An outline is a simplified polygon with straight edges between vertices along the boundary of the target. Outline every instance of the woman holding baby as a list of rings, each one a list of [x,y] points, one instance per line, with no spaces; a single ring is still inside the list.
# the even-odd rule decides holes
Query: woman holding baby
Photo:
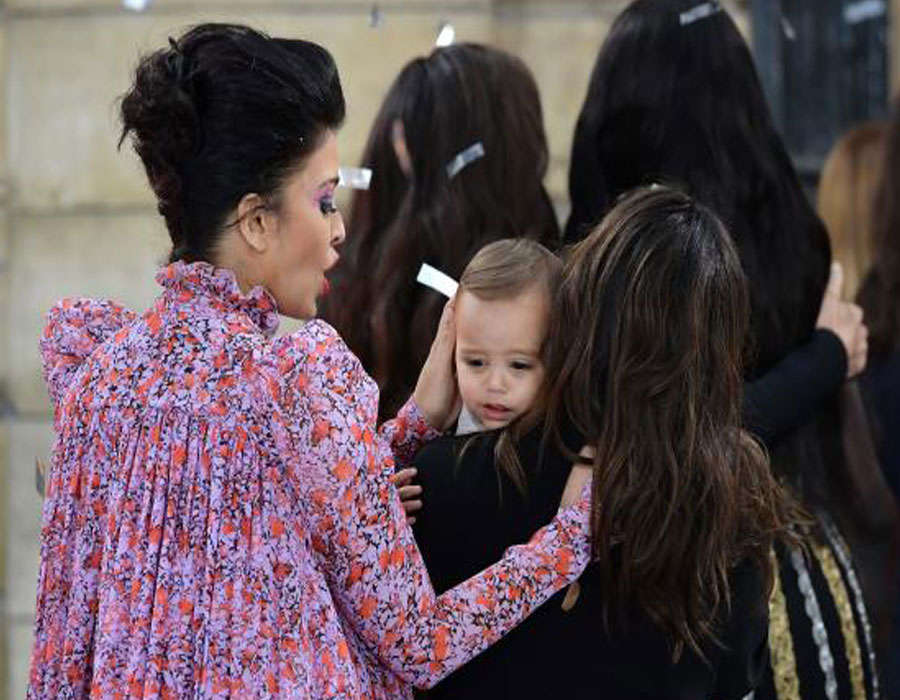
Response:
[[[274,39],[241,25],[200,25],[142,60],[122,104],[123,138],[130,137],[145,168],[173,243],[170,263],[156,275],[163,291],[150,309],[138,315],[110,301],[65,299],[51,311],[41,347],[57,433],[43,514],[42,543],[29,697],[407,697],[413,685],[428,687],[488,646],[585,569],[590,557],[588,494],[554,516],[526,545],[512,548],[485,571],[440,596],[436,596],[389,476],[455,417],[456,387],[450,370],[455,334],[451,312],[443,322],[412,397],[392,421],[376,426],[378,389],[332,328],[312,319],[345,233],[333,200],[339,166],[335,136],[345,113],[340,81],[330,54],[310,42]],[[274,338],[279,313],[310,321],[294,334]]]
[[[639,192],[626,200],[580,245],[564,271],[544,252],[526,249],[508,282],[487,290],[502,269],[483,259],[466,275],[456,311],[447,309],[412,396],[394,419],[377,427],[378,389],[330,326],[313,319],[345,234],[334,200],[338,161],[335,137],[345,109],[332,57],[314,43],[276,39],[236,25],[200,25],[141,61],[122,106],[123,132],[141,157],[173,243],[170,263],[156,276],[163,290],[153,306],[140,316],[109,301],[64,300],[52,310],[41,346],[58,431],[43,517],[41,565],[29,697],[137,696],[406,697],[413,686],[430,687],[491,645],[590,566],[589,575],[546,609],[545,625],[571,610],[578,622],[567,649],[600,666],[559,666],[563,654],[527,643],[519,658],[556,670],[560,688],[588,688],[621,662],[629,648],[595,640],[622,629],[637,630],[629,642],[655,665],[643,684],[621,686],[656,698],[660,687],[739,694],[752,684],[764,630],[763,594],[773,572],[768,550],[776,539],[792,542],[793,505],[772,478],[760,449],[741,432],[739,359],[748,302],[737,256],[722,224],[710,211],[672,190]],[[453,361],[475,426],[519,431],[492,442],[467,437],[463,458],[497,458],[496,497],[527,511],[512,539],[496,537],[494,553],[436,594],[389,476],[457,419],[458,402]],[[499,303],[518,343],[499,349],[477,324]],[[526,377],[530,392],[514,403],[491,394],[491,386]],[[552,486],[538,493],[522,455],[540,457]],[[310,321],[293,334],[273,339],[279,313]],[[549,313],[556,289],[564,312]],[[539,431],[538,408],[554,429]],[[569,470],[579,460],[592,470]]]

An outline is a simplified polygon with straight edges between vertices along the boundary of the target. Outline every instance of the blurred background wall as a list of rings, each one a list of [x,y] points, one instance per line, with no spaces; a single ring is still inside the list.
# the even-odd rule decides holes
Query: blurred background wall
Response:
[[[381,99],[400,68],[412,57],[430,52],[441,22],[453,23],[457,40],[491,43],[521,56],[535,73],[541,93],[552,156],[547,185],[562,217],[567,213],[566,181],[571,137],[594,58],[613,18],[627,3],[617,0],[398,0],[376,3],[353,0],[153,0],[142,9],[140,0],[0,0],[0,88],[4,108],[0,114],[0,698],[24,698],[37,572],[41,500],[35,488],[35,458],[48,458],[52,437],[52,415],[40,371],[37,343],[45,312],[55,299],[69,294],[111,297],[140,310],[156,295],[152,272],[168,252],[167,238],[135,156],[128,147],[117,153],[117,98],[127,88],[137,57],[200,20],[247,22],[276,35],[307,38],[325,45],[334,55],[342,74],[349,114],[339,139],[343,164],[356,164]],[[792,151],[812,181],[823,154],[862,100],[862,111],[883,111],[889,72],[895,85],[900,77],[900,50],[886,61],[884,46],[900,48],[900,28],[887,24],[885,3],[867,1],[869,10],[883,8],[874,28],[834,34],[831,22],[849,3],[838,0],[731,0],[724,3],[755,47],[764,82],[786,132],[805,117],[791,110],[819,99],[831,104],[855,84],[857,72],[850,75],[850,85],[809,97],[799,88],[829,55],[846,68],[848,54],[874,86],[826,124],[815,126],[816,142],[804,139],[810,128],[797,128]],[[892,9],[900,11],[900,0],[890,0]]]

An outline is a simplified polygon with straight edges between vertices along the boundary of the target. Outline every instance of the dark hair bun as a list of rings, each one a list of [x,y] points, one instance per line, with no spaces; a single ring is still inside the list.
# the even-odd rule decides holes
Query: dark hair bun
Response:
[[[122,132],[119,145],[130,135],[142,162],[173,242],[172,259],[208,260],[228,216],[244,195],[253,192],[276,201],[282,181],[319,145],[319,136],[329,129],[336,129],[343,120],[345,106],[337,71],[330,53],[312,42],[275,39],[243,25],[205,24],[194,27],[176,40],[169,38],[169,47],[144,56],[136,69],[134,83],[121,102]]]
[[[158,200],[159,213],[163,215],[177,245],[184,236],[178,225],[178,214],[182,208],[183,166],[195,149],[198,129],[198,113],[190,87],[190,58],[180,51],[176,42],[170,38],[170,47],[143,57],[136,70],[134,84],[122,100],[121,115],[123,126],[120,144],[130,132],[134,147],[144,164],[152,188]]]

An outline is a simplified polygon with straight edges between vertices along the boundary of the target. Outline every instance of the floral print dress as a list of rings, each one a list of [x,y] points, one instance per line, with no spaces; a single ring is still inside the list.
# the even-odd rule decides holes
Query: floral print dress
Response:
[[[412,400],[384,427],[376,429],[377,388],[331,326],[314,320],[295,333],[272,340],[278,321],[274,300],[262,287],[243,295],[232,272],[205,264],[176,262],[157,274],[164,291],[141,317],[109,301],[63,300],[52,310],[41,343],[46,378],[55,409],[56,440],[45,500],[29,698],[262,698],[411,697],[410,685],[430,686],[488,646],[583,570],[589,558],[587,492],[526,544],[509,549],[500,562],[440,597],[435,595],[389,475],[434,434]]]

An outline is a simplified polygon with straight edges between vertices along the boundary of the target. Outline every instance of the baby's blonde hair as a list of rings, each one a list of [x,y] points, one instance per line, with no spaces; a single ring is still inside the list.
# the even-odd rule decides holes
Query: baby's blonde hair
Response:
[[[544,285],[550,299],[555,294],[562,272],[562,262],[544,246],[530,239],[500,239],[481,248],[470,261],[463,272],[460,281],[460,291],[467,291],[479,298],[487,301],[512,298],[538,284]]]

